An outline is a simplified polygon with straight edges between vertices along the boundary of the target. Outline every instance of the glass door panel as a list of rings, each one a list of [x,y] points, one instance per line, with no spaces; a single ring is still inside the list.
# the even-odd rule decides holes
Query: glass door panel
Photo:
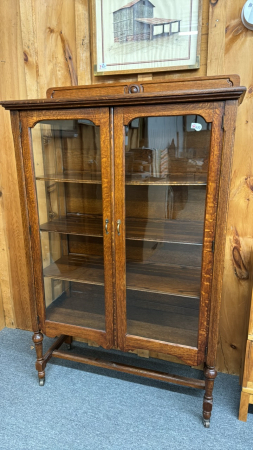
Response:
[[[186,115],[166,117],[142,117],[132,120],[125,130],[125,211],[126,265],[126,304],[127,334],[167,342],[197,347],[198,336],[202,254],[208,163],[211,133],[211,124],[206,122],[201,116]]]
[[[43,272],[46,314],[46,320],[100,330],[105,330],[105,298],[104,265],[103,210],[101,164],[100,127],[89,120],[81,119],[79,120],[60,120],[40,121],[32,130],[32,136],[38,208],[43,267]]]

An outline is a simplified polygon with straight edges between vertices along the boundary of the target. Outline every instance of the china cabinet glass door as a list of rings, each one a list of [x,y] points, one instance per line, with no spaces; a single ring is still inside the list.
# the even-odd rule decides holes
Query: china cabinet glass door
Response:
[[[157,107],[155,113],[147,114],[144,109],[136,108],[125,110],[118,109],[115,119],[115,135],[123,122],[124,126],[124,137],[122,141],[116,140],[116,183],[122,183],[123,209],[121,206],[116,187],[116,216],[117,224],[115,241],[116,245],[116,268],[119,320],[119,338],[121,349],[145,348],[165,352],[175,344],[194,348],[196,352],[201,343],[201,331],[205,328],[211,284],[210,274],[204,274],[201,282],[202,267],[207,263],[212,264],[212,244],[204,233],[208,178],[212,132],[211,114],[207,114],[208,121],[203,118],[198,109],[179,114],[171,109],[172,115]]]
[[[98,117],[103,117],[102,126],[95,114],[81,114],[79,118],[67,119],[41,120],[31,129],[37,201],[38,208],[41,254],[37,258],[42,258],[44,293],[44,321],[47,327],[51,322],[59,326],[63,324],[88,330],[87,338],[90,330],[96,330],[98,334],[107,332],[106,343],[112,339],[112,300],[111,296],[112,286],[111,236],[110,195],[110,154],[108,134],[108,110],[104,108]]]

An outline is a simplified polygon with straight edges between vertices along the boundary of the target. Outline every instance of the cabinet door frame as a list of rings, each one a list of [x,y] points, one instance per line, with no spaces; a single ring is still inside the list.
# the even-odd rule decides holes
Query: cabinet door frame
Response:
[[[35,298],[36,304],[37,318],[33,319],[33,327],[36,327],[49,337],[54,337],[60,334],[64,334],[78,337],[93,341],[105,348],[111,348],[113,341],[113,289],[112,266],[112,239],[111,186],[111,151],[109,129],[109,108],[105,107],[100,108],[94,108],[47,110],[35,110],[31,112],[25,111],[20,112],[20,121],[21,143],[20,150],[22,153],[22,175],[26,197],[26,205],[27,219],[29,224],[30,244],[27,252],[28,270],[32,272],[33,286],[33,290],[32,294]],[[96,126],[100,126],[101,158],[103,213],[103,235],[104,257],[105,323],[105,331],[50,321],[46,319],[46,312],[44,294],[43,271],[42,264],[39,219],[37,202],[36,185],[33,156],[31,129],[39,122],[45,120],[71,120],[84,119],[92,121]],[[108,229],[110,234],[105,233],[105,219],[109,219]]]
[[[150,350],[178,357],[187,364],[197,365],[205,360],[208,337],[208,333],[211,302],[213,267],[214,258],[213,245],[215,234],[221,163],[223,141],[222,119],[224,112],[224,102],[209,102],[199,103],[194,103],[125,107],[118,107],[114,109],[115,162],[115,227],[114,231],[115,239],[116,267],[116,293],[117,315],[117,328],[118,346],[122,351],[126,351],[139,349]],[[126,268],[125,225],[125,158],[124,141],[125,135],[124,128],[134,119],[140,117],[174,116],[189,115],[189,114],[200,115],[208,122],[212,123],[208,176],[206,195],[206,206],[204,224],[204,236],[203,243],[201,289],[199,317],[198,340],[197,347],[193,347],[146,338],[127,334],[126,303]],[[121,220],[121,233],[117,236],[117,220]]]

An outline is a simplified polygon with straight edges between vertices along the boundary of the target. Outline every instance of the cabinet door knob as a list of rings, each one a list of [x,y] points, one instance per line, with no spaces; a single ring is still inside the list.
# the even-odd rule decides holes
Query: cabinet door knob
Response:
[[[121,220],[117,220],[117,232],[119,236],[120,234],[120,228]]]
[[[109,219],[106,219],[105,222],[105,230],[106,234],[110,234],[109,233],[108,229]]]

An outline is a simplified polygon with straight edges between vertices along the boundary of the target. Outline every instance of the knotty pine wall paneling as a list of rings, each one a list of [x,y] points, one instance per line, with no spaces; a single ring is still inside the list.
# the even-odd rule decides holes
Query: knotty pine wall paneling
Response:
[[[253,87],[251,54],[253,50],[252,32],[246,30],[241,23],[240,15],[244,0],[233,2],[229,0],[203,0],[202,28],[201,33],[201,64],[199,70],[136,75],[96,77],[93,76],[92,45],[94,40],[91,23],[91,0],[1,0],[0,5],[0,15],[3,25],[0,30],[0,43],[1,53],[0,72],[1,80],[0,91],[1,99],[13,99],[45,97],[47,88],[53,86],[76,85],[149,78],[173,78],[195,76],[216,75],[226,73],[239,73],[242,83],[249,87],[244,103],[239,107],[238,114],[228,225],[225,269],[220,330],[220,345],[218,353],[218,370],[233,373],[239,373],[244,349],[244,341],[246,336],[247,308],[250,296],[250,263],[252,240],[250,218],[252,206],[252,163],[250,155],[250,143],[253,123],[252,110]],[[0,116],[0,140],[1,144],[0,163],[0,234],[0,326],[16,327],[26,329],[31,328],[28,294],[27,276],[24,261],[23,233],[17,183],[15,160],[8,112],[4,112],[1,107]],[[150,356],[144,352],[143,356]]]
[[[1,108],[0,113],[0,141],[1,145],[0,158],[0,189],[2,194],[0,198],[0,277],[3,306],[6,327],[30,328],[30,315],[28,297],[28,287],[25,263],[25,252],[21,216],[14,151],[9,114]],[[26,89],[23,56],[19,2],[15,0],[0,0],[0,16],[1,20],[0,35],[0,80],[0,96],[2,100],[26,98]]]
[[[238,109],[235,139],[227,229],[227,233],[221,313],[218,359],[219,370],[233,374],[238,374],[241,370],[247,335],[249,303],[251,297],[252,281],[252,258],[253,228],[252,224],[253,204],[253,154],[252,150],[253,134],[253,60],[251,56],[253,52],[253,31],[247,30],[241,22],[241,10],[246,1],[240,0],[233,2],[226,0],[216,2],[210,1],[210,10],[209,41],[207,75],[216,75],[228,73],[239,73],[241,80],[241,84],[248,88],[246,95],[242,104]]]

